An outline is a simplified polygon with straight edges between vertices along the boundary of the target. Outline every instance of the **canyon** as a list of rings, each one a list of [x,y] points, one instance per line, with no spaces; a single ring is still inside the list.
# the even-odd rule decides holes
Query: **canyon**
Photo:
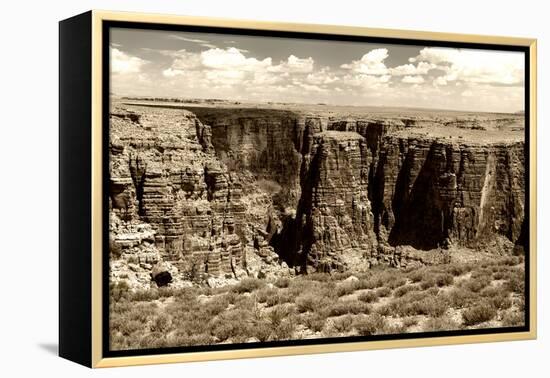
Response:
[[[176,104],[160,101],[135,101],[120,99],[111,103],[109,146],[109,216],[112,281],[127,279],[136,288],[169,285],[184,286],[197,279],[209,279],[210,285],[251,276],[259,278],[335,271],[366,270],[380,264],[402,267],[450,261],[462,252],[502,255],[521,252],[525,244],[525,127],[523,114],[502,114],[383,108],[339,107],[324,105],[207,103]]]

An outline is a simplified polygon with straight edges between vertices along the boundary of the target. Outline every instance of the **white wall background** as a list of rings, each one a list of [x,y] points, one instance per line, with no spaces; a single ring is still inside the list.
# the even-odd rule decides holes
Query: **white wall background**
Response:
[[[55,2],[18,0],[2,2],[0,70],[1,117],[0,122],[0,231],[0,283],[0,375],[5,377],[46,375],[78,377],[95,375],[103,377],[124,376],[140,377],[163,376],[205,377],[214,376],[225,377],[358,376],[485,377],[547,376],[550,347],[548,324],[548,256],[550,220],[550,200],[546,195],[550,189],[545,163],[549,163],[549,101],[550,32],[547,2],[538,0],[504,1],[456,0],[452,2],[392,0],[372,2],[339,0],[330,2],[289,0],[259,1],[231,0],[171,1],[119,0]],[[539,340],[532,341],[316,355],[112,369],[93,372],[56,356],[57,341],[58,151],[58,26],[57,21],[90,9],[104,9],[308,23],[318,23],[465,33],[535,37],[539,39],[539,121],[538,125],[539,163],[539,234],[538,243],[539,261]]]

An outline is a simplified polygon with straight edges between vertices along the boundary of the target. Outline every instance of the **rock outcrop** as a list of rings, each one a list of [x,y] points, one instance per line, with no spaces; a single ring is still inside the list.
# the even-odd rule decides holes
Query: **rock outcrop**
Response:
[[[138,221],[151,226],[149,241],[158,252],[159,261],[169,263],[182,275],[238,276],[263,271],[278,271],[267,267],[280,265],[283,261],[296,271],[345,270],[362,261],[368,265],[383,262],[398,266],[421,259],[404,252],[403,245],[418,250],[448,249],[454,246],[491,249],[497,235],[511,244],[522,244],[525,190],[525,168],[522,117],[484,115],[474,116],[369,114],[340,116],[332,114],[290,111],[277,109],[193,107],[185,109],[123,105],[115,109],[111,121],[110,170],[110,205],[112,213],[122,225]],[[255,261],[256,272],[247,271],[247,258]],[[114,232],[114,241],[122,245],[121,233]]]

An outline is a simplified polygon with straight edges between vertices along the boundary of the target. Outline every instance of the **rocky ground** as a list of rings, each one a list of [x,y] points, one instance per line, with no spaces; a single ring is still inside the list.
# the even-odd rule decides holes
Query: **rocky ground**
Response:
[[[325,276],[331,287],[341,285],[340,278],[351,274],[360,281],[375,271],[391,271],[385,276],[402,275],[406,285],[415,285],[408,274],[431,266],[434,274],[457,264],[467,264],[473,261],[500,261],[510,255],[522,255],[525,235],[524,214],[524,116],[519,114],[498,114],[375,108],[333,107],[320,105],[212,103],[198,100],[191,103],[119,99],[112,102],[110,122],[110,277],[112,289],[127,293],[119,296],[129,312],[132,306],[147,307],[135,298],[159,295],[154,300],[160,310],[206,291],[219,290],[215,302],[250,280],[260,281],[257,292],[284,280],[307,286],[312,277]],[[137,347],[136,341],[122,341],[129,333],[113,333],[117,345]],[[373,296],[359,285],[350,296]],[[266,314],[263,301],[245,299]],[[367,301],[361,308],[371,313],[383,300],[374,305]],[[425,328],[422,322],[402,329],[407,332]],[[439,299],[446,290],[441,288],[426,295]],[[345,318],[353,322],[341,334],[351,333],[357,319]],[[236,341],[211,335],[210,342]],[[146,313],[159,317],[162,311],[147,309]],[[210,321],[232,307],[227,304]],[[455,312],[454,318],[462,316],[458,308],[446,308]],[[113,317],[126,313],[113,307]],[[505,316],[498,307],[493,318]],[[273,295],[285,288],[270,287]],[[199,308],[210,301],[197,299]],[[295,329],[287,337],[301,337]],[[454,276],[453,283],[469,277]],[[298,318],[309,311],[296,310]],[[503,275],[516,272],[505,268]],[[516,301],[510,291],[507,300]],[[178,294],[168,295],[171,290],[179,290]]]

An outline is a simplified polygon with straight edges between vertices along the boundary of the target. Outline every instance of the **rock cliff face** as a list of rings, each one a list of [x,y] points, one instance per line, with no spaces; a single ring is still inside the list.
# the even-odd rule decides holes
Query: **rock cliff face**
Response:
[[[514,242],[518,239],[524,214],[524,152],[523,143],[481,145],[473,143],[460,144],[446,141],[424,139],[387,137],[381,151],[376,170],[372,194],[376,205],[374,211],[377,231],[381,239],[385,239],[392,245],[408,244],[420,249],[429,249],[441,246],[456,245],[474,247],[488,241],[496,234],[501,235]]]
[[[524,149],[518,120],[504,117],[453,117],[376,115],[345,116],[297,112],[277,109],[192,107],[186,110],[126,105],[115,109],[111,115],[110,178],[110,204],[114,218],[126,225],[141,222],[151,225],[160,258],[182,272],[238,275],[247,268],[247,261],[258,258],[268,265],[280,260],[300,271],[347,269],[357,264],[385,260],[397,265],[406,260],[398,246],[407,245],[420,250],[454,247],[493,248],[496,239],[506,240],[508,244],[520,243],[524,210]],[[112,237],[125,248],[122,234],[114,232]]]
[[[148,112],[147,117],[142,117],[138,123],[111,117],[111,152],[110,156],[111,172],[111,206],[113,214],[125,222],[145,222],[151,225],[155,233],[154,242],[163,260],[175,266],[216,275],[236,269],[242,265],[243,249],[243,219],[245,207],[241,201],[242,188],[237,175],[231,173],[215,156],[207,137],[208,130],[191,114],[184,112],[165,120],[156,112]],[[120,243],[120,233],[114,240]]]

